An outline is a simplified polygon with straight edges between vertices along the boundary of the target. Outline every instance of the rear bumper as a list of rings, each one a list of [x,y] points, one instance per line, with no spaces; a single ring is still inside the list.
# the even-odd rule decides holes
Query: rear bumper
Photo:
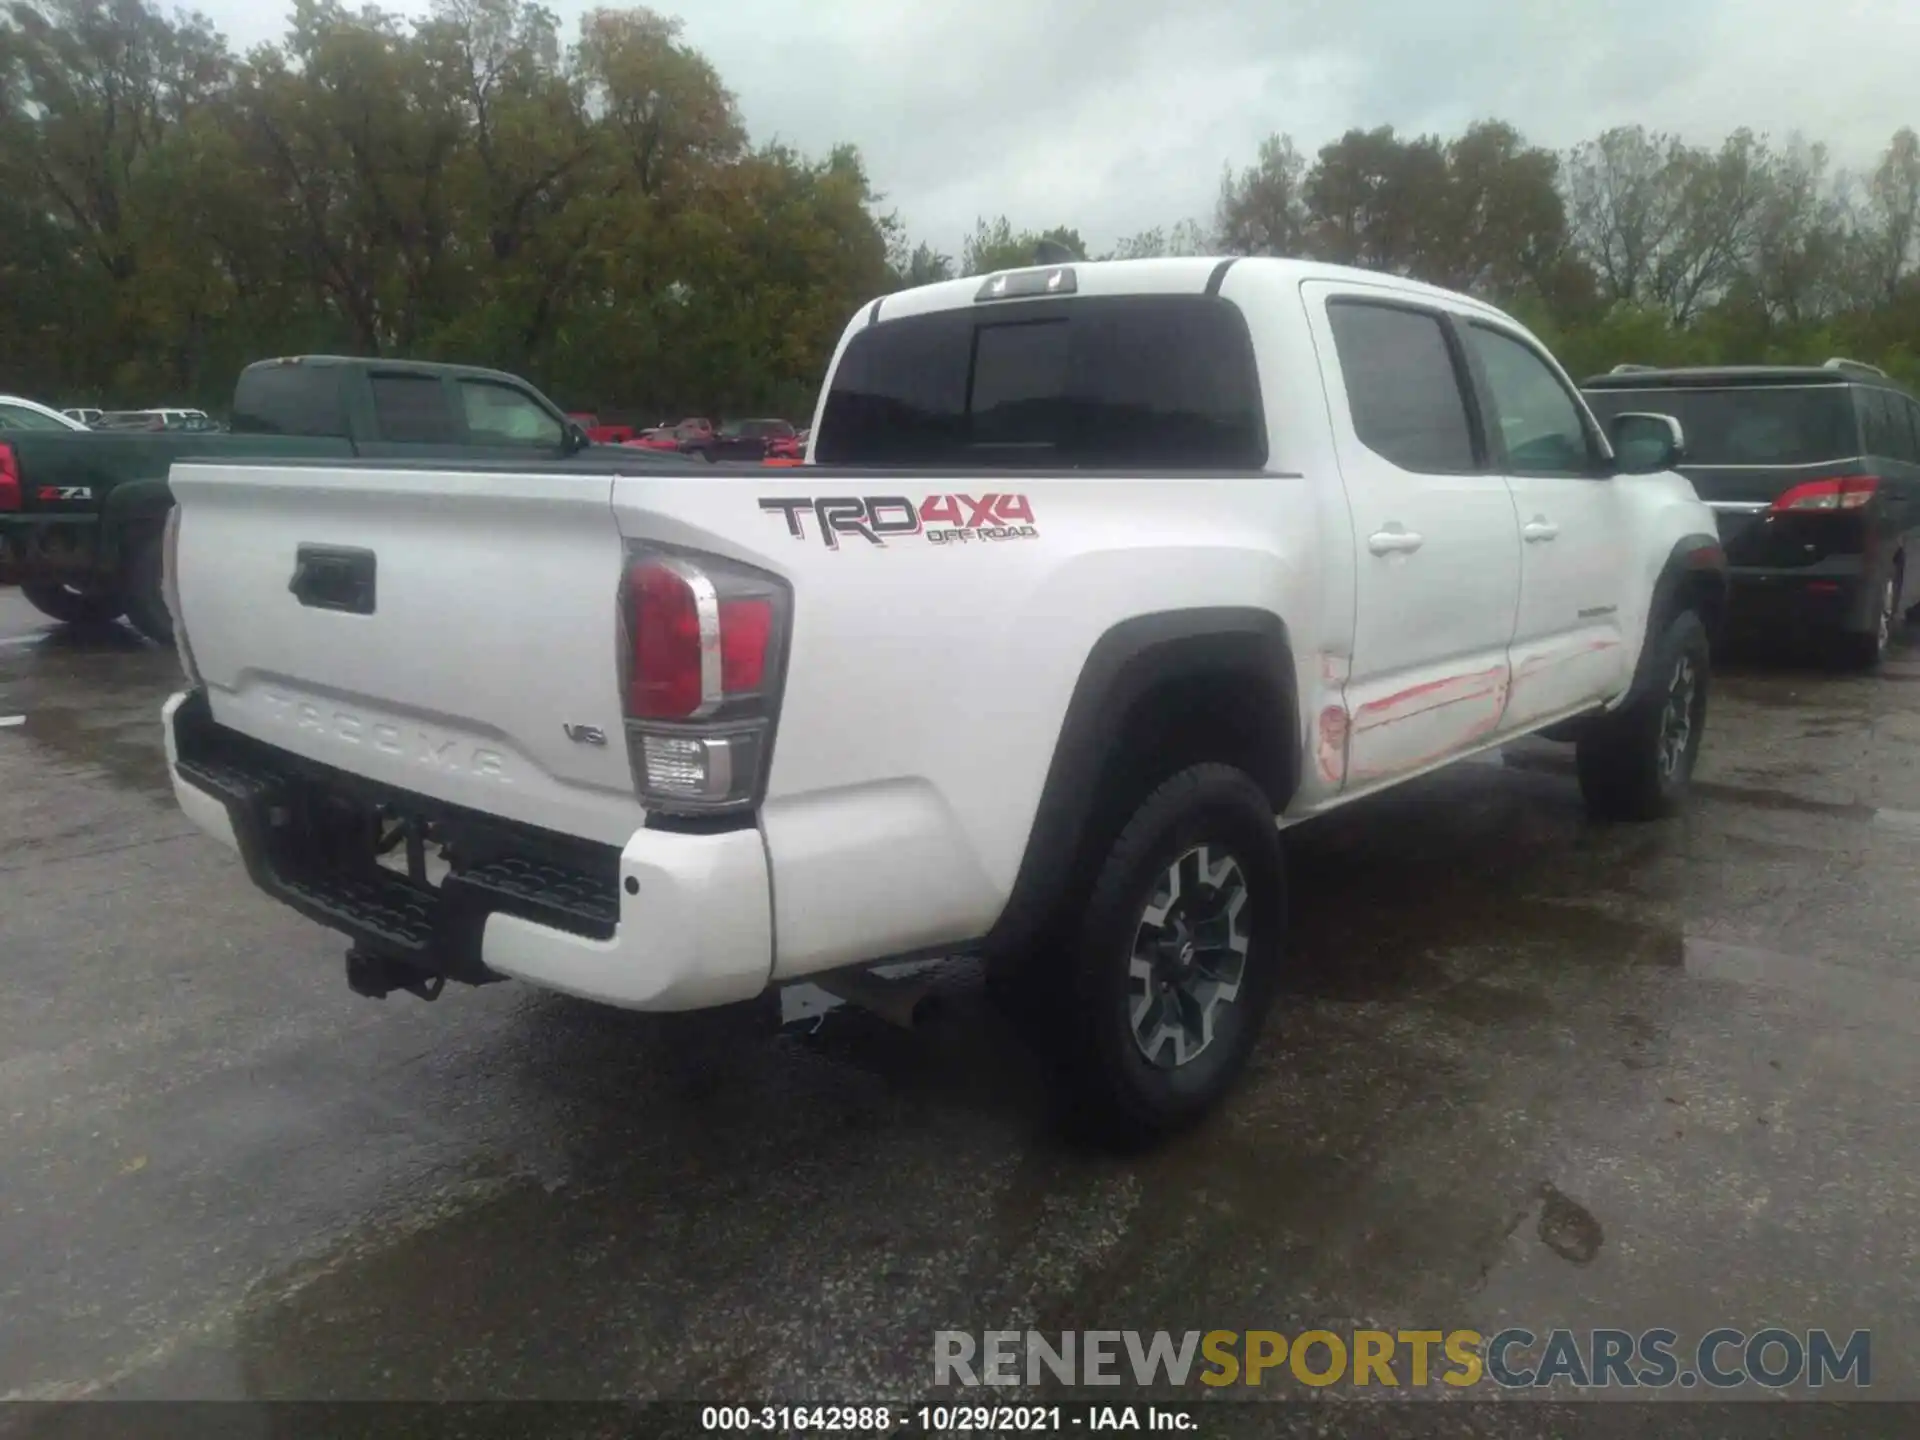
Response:
[[[763,842],[757,829],[698,836],[642,828],[617,850],[457,811],[420,797],[376,788],[220,727],[200,692],[181,692],[162,709],[167,756],[175,796],[188,819],[239,853],[257,887],[311,919],[345,934],[357,949],[438,977],[477,984],[508,977],[615,1006],[649,1010],[694,1010],[753,997],[768,985],[773,953],[769,877]],[[363,848],[339,825],[341,800],[428,817],[455,839],[455,867],[436,890],[374,864],[370,833]]]
[[[1728,627],[1740,631],[1864,630],[1873,622],[1874,587],[1869,583],[1864,556],[1857,554],[1832,555],[1814,564],[1787,569],[1734,566],[1729,572]]]

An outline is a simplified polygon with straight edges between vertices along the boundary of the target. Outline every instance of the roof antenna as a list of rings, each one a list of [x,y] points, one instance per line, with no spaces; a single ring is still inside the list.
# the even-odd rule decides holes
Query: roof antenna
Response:
[[[1043,238],[1037,241],[1035,245],[1033,263],[1037,265],[1057,265],[1072,262],[1077,258],[1071,250],[1063,244],[1055,240]]]

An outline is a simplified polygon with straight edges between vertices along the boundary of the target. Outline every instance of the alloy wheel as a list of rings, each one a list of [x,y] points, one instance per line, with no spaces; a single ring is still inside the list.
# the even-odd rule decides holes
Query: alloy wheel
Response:
[[[1136,1046],[1149,1063],[1161,1069],[1176,1069],[1193,1061],[1213,1043],[1218,1016],[1238,999],[1245,974],[1252,919],[1249,890],[1241,863],[1223,847],[1202,845],[1185,850],[1160,876],[1137,924],[1130,966],[1129,1001],[1131,1026]]]

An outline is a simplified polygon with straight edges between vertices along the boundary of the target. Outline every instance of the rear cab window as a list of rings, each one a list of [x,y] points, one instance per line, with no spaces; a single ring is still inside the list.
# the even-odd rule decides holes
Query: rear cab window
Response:
[[[816,464],[929,468],[1256,471],[1266,464],[1267,441],[1251,336],[1236,305],[1206,295],[1125,295],[1024,301],[942,311],[877,322],[855,333],[833,374],[813,451]]]
[[[336,438],[349,435],[349,425],[342,401],[342,367],[307,363],[268,363],[243,370],[236,387],[232,412],[232,425],[235,432],[294,436]]]
[[[466,440],[464,427],[454,413],[446,388],[439,376],[375,372],[368,377],[379,440],[383,442],[457,445]]]

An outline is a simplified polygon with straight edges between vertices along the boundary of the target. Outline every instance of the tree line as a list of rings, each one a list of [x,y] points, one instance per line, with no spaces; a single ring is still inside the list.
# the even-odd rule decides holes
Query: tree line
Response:
[[[1625,126],[1562,153],[1536,146],[1507,123],[1482,121],[1452,139],[1355,129],[1306,157],[1285,134],[1269,137],[1246,166],[1226,166],[1214,214],[1152,229],[1096,253],[1070,225],[1032,232],[986,217],[955,245],[918,240],[874,188],[852,143],[815,157],[748,136],[733,94],[672,18],[644,8],[591,10],[568,37],[551,11],[523,0],[441,0],[418,22],[332,0],[298,0],[284,39],[238,56],[204,19],[141,0],[10,0],[0,23],[0,388],[63,404],[224,403],[239,367],[261,356],[328,351],[458,360],[522,372],[567,406],[649,420],[690,413],[804,415],[845,317],[868,298],[905,285],[1029,263],[1043,238],[1085,258],[1221,253],[1299,255],[1391,271],[1488,296],[1537,327],[1577,374],[1614,364],[1868,359],[1920,384],[1920,138],[1903,128],[1865,170],[1842,170],[1820,144],[1737,131],[1715,147]]]

